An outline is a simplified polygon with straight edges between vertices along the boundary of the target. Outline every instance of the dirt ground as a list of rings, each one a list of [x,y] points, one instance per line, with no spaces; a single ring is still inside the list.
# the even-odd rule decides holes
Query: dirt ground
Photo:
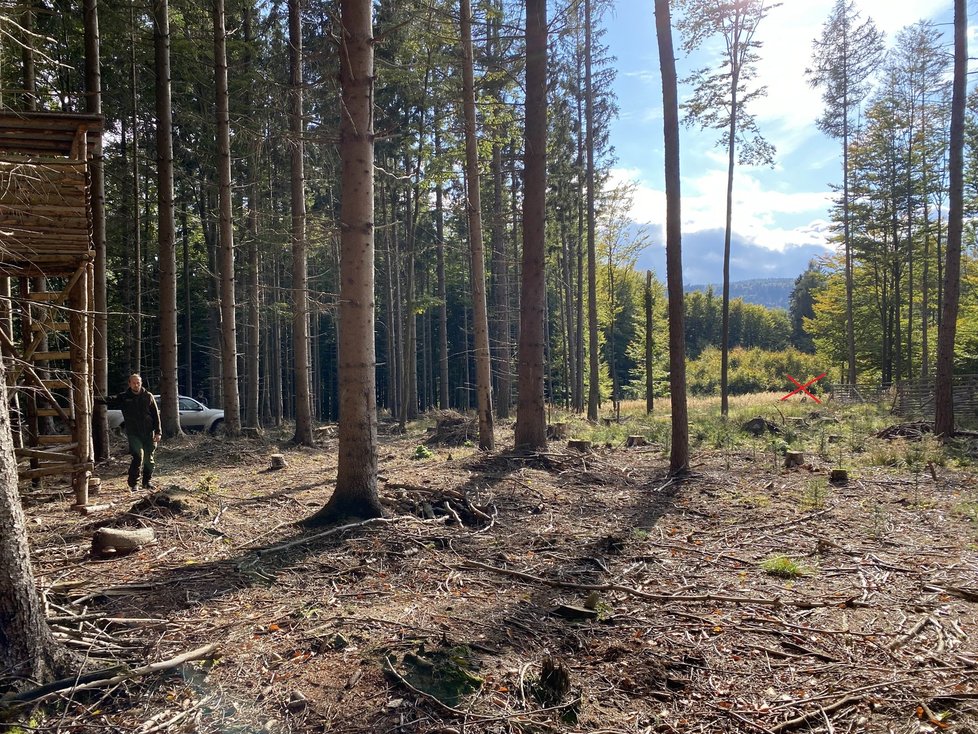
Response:
[[[826,482],[831,462],[819,457],[786,471],[767,452],[696,450],[691,477],[670,482],[663,446],[604,446],[581,454],[554,440],[547,454],[479,453],[466,446],[422,446],[428,436],[421,430],[381,435],[381,494],[388,518],[339,530],[300,533],[292,524],[323,506],[333,488],[337,440],[324,430],[318,449],[290,448],[270,438],[235,440],[194,436],[161,447],[157,483],[190,490],[176,508],[126,490],[123,449],[99,471],[105,483],[97,500],[112,507],[85,517],[70,512],[67,487],[54,484],[24,494],[36,570],[55,630],[86,658],[86,671],[122,661],[134,668],[214,645],[203,658],[92,690],[62,693],[17,715],[24,732],[355,732],[448,734],[466,732],[978,732],[978,479],[971,471],[942,467],[922,471],[859,469],[841,485]],[[93,556],[92,535],[105,527],[153,528],[156,542],[129,554]],[[512,446],[511,425],[498,427],[499,446]],[[272,453],[283,453],[288,466],[270,470]]]

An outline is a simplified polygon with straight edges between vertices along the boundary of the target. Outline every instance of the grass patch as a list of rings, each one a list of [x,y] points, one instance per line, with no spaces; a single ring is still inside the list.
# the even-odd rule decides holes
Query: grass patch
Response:
[[[797,578],[814,573],[812,569],[786,556],[780,555],[764,560],[760,565],[761,569],[769,575],[781,578]]]
[[[411,456],[411,460],[424,460],[432,458],[434,455],[432,451],[426,446],[420,443],[415,449]]]

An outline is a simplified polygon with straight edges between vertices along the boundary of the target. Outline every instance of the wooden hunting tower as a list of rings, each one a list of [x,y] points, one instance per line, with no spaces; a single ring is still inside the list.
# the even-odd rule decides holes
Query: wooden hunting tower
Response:
[[[101,154],[102,116],[96,115],[50,113],[0,112],[0,346],[5,367],[19,477],[33,480],[52,475],[70,475],[78,509],[88,504],[88,485],[94,466],[91,429],[94,369],[93,310],[94,281],[93,212],[90,167],[94,157]]]

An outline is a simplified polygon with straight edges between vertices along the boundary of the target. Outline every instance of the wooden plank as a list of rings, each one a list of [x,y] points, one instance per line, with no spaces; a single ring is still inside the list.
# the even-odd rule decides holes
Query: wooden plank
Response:
[[[71,387],[71,382],[67,379],[43,379],[41,382],[44,387],[50,390],[53,389],[66,389]]]
[[[50,332],[66,332],[69,330],[69,326],[68,322],[54,322],[46,326],[37,322],[31,322],[31,329],[34,331],[44,330]]]
[[[74,436],[70,434],[51,434],[38,436],[38,445],[72,444],[74,440]],[[77,447],[77,443],[73,445]]]
[[[15,448],[15,455],[20,458],[57,460],[70,462],[74,462],[77,458],[75,454],[56,451],[48,451],[43,449],[33,448],[22,448]]]
[[[60,464],[42,468],[19,470],[17,475],[21,479],[31,479],[43,476],[47,476],[61,474],[73,474],[79,471],[90,471],[94,468],[91,462],[74,464]]]
[[[30,357],[32,362],[59,360],[66,360],[70,359],[71,355],[70,351],[35,351]]]
[[[37,408],[37,416],[48,416],[53,417],[58,416],[63,418],[71,416],[65,409],[51,408]]]

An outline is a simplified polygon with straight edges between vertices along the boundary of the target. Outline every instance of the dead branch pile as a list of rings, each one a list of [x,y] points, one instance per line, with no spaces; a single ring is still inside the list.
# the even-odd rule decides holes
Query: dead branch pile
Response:
[[[436,414],[436,424],[434,428],[429,429],[430,436],[425,441],[426,445],[459,446],[478,437],[478,424],[476,419],[454,411],[441,411]]]
[[[879,431],[876,435],[877,438],[889,440],[900,438],[915,440],[921,440],[924,434],[933,433],[933,423],[924,421],[919,421],[893,425]]]

